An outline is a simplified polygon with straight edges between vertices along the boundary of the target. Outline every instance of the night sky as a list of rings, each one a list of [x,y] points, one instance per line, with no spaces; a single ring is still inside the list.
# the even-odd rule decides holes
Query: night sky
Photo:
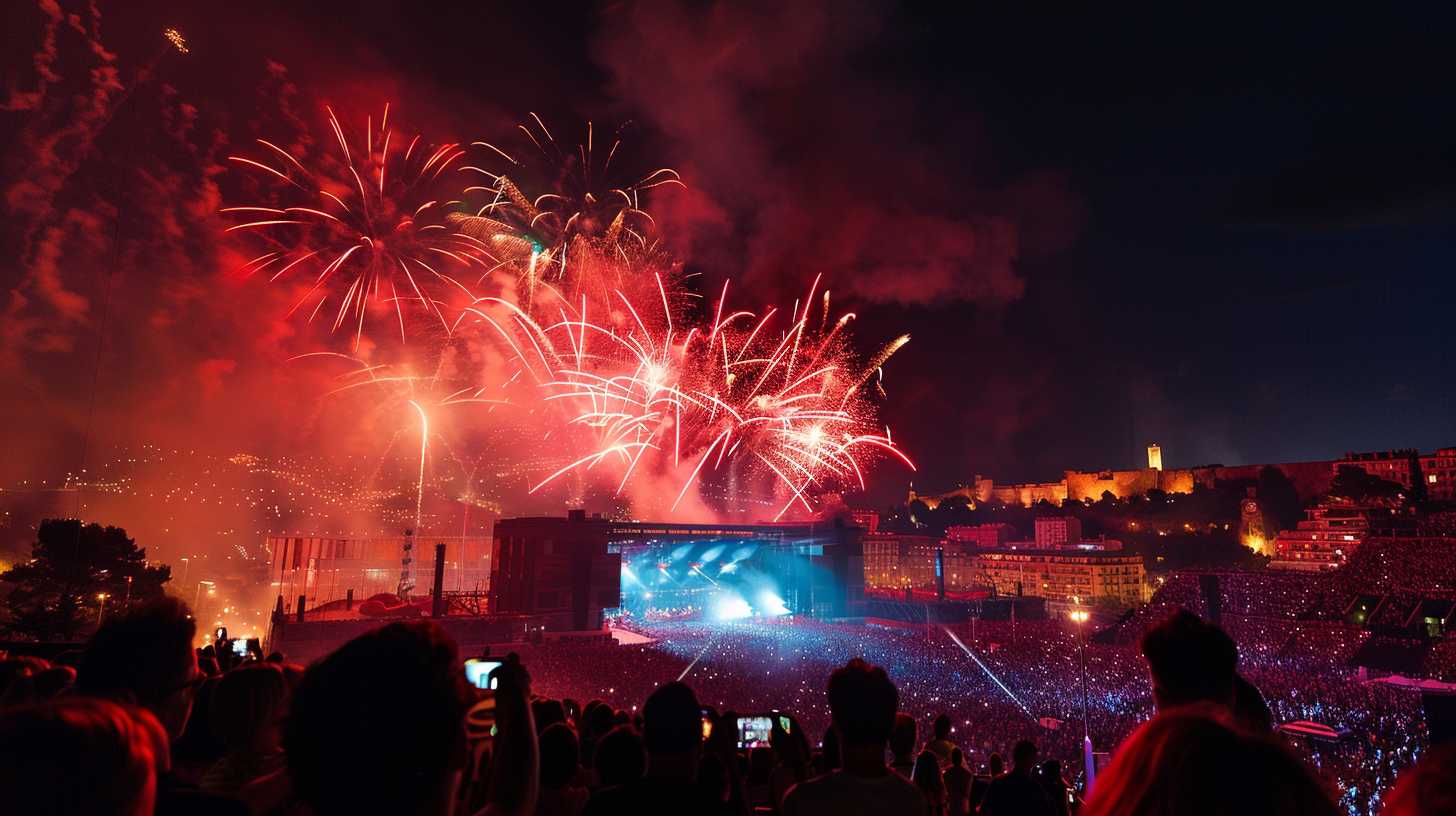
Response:
[[[1271,8],[1034,10],[1021,4],[731,4],[464,4],[424,11],[419,3],[213,4],[102,3],[101,37],[127,80],[156,49],[162,26],[185,30],[195,52],[166,72],[119,115],[100,140],[110,156],[149,157],[157,110],[193,105],[199,125],[178,143],[247,142],[270,113],[269,66],[286,66],[297,109],[314,118],[324,101],[359,117],[389,100],[436,135],[477,139],[537,111],[550,123],[627,122],[635,149],[681,171],[691,190],[663,202],[660,218],[690,270],[713,288],[725,277],[779,302],[793,299],[821,271],[841,304],[861,313],[855,335],[866,351],[907,330],[914,339],[885,369],[886,416],[921,472],[882,467],[871,488],[876,503],[901,495],[909,480],[928,493],[982,473],[1002,481],[1058,478],[1061,469],[1140,466],[1145,443],[1160,442],[1168,467],[1332,458],[1347,450],[1456,444],[1451,317],[1456,298],[1456,108],[1451,98],[1450,22],[1431,9],[1288,12]],[[269,421],[237,417],[238,397],[270,362],[201,308],[178,304],[159,324],[148,291],[180,273],[178,262],[136,265],[114,315],[118,331],[150,336],[113,345],[118,357],[167,335],[169,350],[161,365],[107,365],[98,417],[113,441],[159,433],[204,441],[268,433]],[[72,460],[91,391],[73,374],[95,355],[94,322],[80,315],[58,337],[6,332],[0,374],[8,383],[10,436],[30,427],[2,474],[15,479],[34,463]],[[3,138],[30,142],[6,153],[6,318],[45,316],[26,224],[59,216],[24,210],[14,190],[36,171],[40,110],[16,95],[36,86],[43,12],[16,2],[5,10]],[[206,370],[221,393],[180,410],[169,384]],[[82,263],[65,263],[60,288],[95,293],[95,279]],[[63,69],[85,49],[63,33],[53,92],[78,76]],[[107,198],[105,181],[67,182],[57,199]],[[188,280],[207,286],[206,247],[188,252]],[[90,158],[96,180],[114,158]]]

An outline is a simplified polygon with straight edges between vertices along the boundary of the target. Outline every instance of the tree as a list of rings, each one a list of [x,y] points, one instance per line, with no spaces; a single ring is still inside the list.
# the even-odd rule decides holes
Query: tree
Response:
[[[1398,500],[1404,493],[1404,487],[1400,484],[1371,475],[1361,468],[1350,465],[1340,465],[1331,485],[1328,495],[1344,498],[1358,503],[1376,500],[1393,501]]]
[[[1303,517],[1303,503],[1299,497],[1295,486],[1283,472],[1272,466],[1265,466],[1259,473],[1257,487],[1257,500],[1266,521],[1266,528],[1271,535],[1277,531],[1294,529]]]
[[[946,497],[940,502],[937,508],[938,510],[949,511],[955,510],[968,511],[971,509],[972,502],[969,496],[957,493]]]
[[[162,586],[171,578],[169,566],[147,566],[144,551],[121,528],[84,525],[78,520],[46,520],[41,523],[29,562],[17,565],[0,576],[0,580],[17,585],[6,600],[9,616],[2,624],[11,634],[42,641],[70,641],[98,619],[103,592],[111,604],[120,605],[129,597],[133,603],[162,595]]]
[[[1422,471],[1418,452],[1413,449],[1408,452],[1408,466],[1411,479],[1410,498],[1417,507],[1423,507],[1427,500],[1427,488],[1425,478]]]
[[[918,527],[923,526],[929,523],[931,516],[931,511],[927,504],[918,498],[909,503],[908,509],[909,517],[912,526]]]

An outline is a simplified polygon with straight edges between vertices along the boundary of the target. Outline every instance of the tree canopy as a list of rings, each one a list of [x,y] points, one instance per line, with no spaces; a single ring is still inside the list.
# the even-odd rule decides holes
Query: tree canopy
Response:
[[[122,528],[81,523],[77,520],[52,519],[41,522],[30,561],[17,565],[0,576],[0,580],[16,585],[6,600],[7,619],[0,623],[11,635],[39,640],[70,641],[98,622],[102,594],[107,595],[106,603],[119,610],[128,597],[132,603],[160,596],[171,575],[169,566],[147,566],[145,549],[138,547]]]
[[[1382,479],[1368,473],[1360,467],[1349,465],[1340,465],[1329,489],[1329,495],[1344,498],[1356,502],[1381,501],[1398,501],[1404,494],[1405,488],[1399,483]]]

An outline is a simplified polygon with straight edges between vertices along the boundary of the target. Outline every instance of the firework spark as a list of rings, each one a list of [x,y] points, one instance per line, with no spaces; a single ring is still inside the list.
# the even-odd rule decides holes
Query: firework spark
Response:
[[[629,288],[631,280],[650,281],[651,274],[630,275],[649,267],[652,274],[671,275],[674,264],[666,263],[649,236],[656,224],[643,206],[644,195],[653,188],[683,184],[677,171],[663,167],[638,176],[635,181],[619,181],[612,165],[622,143],[620,129],[612,138],[604,156],[594,148],[594,126],[588,121],[585,140],[573,149],[563,148],[538,116],[532,112],[531,123],[517,126],[531,144],[524,153],[509,152],[485,141],[471,145],[484,151],[487,165],[507,164],[500,173],[475,164],[460,169],[481,176],[489,183],[465,188],[466,196],[484,195],[489,199],[470,213],[454,214],[449,219],[463,232],[489,244],[500,258],[516,271],[522,290],[521,303],[530,311],[535,307],[537,288],[556,282],[569,282],[561,287],[569,298],[609,296],[614,289]],[[528,177],[542,177],[550,191],[530,198],[520,187]]]
[[[892,342],[866,364],[856,362],[844,330],[853,313],[830,322],[827,292],[816,323],[814,293],[793,308],[786,326],[774,326],[775,309],[758,316],[745,310],[726,312],[726,283],[710,323],[685,329],[676,324],[666,289],[659,284],[660,304],[637,304],[617,293],[635,324],[625,332],[590,319],[585,302],[575,314],[562,307],[560,320],[543,326],[514,304],[489,297],[467,310],[502,334],[545,392],[544,400],[564,406],[568,424],[586,429],[591,440],[585,452],[535,485],[533,493],[572,471],[591,470],[608,461],[619,467],[618,494],[642,471],[685,473],[672,504],[674,510],[693,487],[714,476],[742,468],[766,476],[784,501],[776,519],[797,505],[812,513],[811,495],[841,486],[864,487],[865,462],[870,457],[889,456],[915,466],[876,422],[874,407],[862,386],[909,337]]]
[[[178,29],[169,27],[163,30],[163,37],[180,53],[185,55],[190,53],[185,37]]]
[[[377,127],[367,120],[363,145],[352,144],[331,108],[327,114],[339,152],[311,168],[278,144],[258,139],[265,152],[262,159],[231,155],[228,159],[258,174],[269,184],[267,204],[227,207],[222,211],[243,220],[226,231],[250,233],[261,238],[267,250],[243,266],[244,275],[268,273],[270,282],[311,271],[313,280],[289,314],[312,303],[310,322],[332,303],[334,331],[350,324],[358,349],[371,305],[380,304],[393,313],[403,343],[407,339],[405,305],[412,304],[449,331],[443,307],[452,302],[469,303],[476,298],[470,287],[498,264],[485,242],[445,224],[446,212],[460,203],[434,194],[467,151],[456,143],[426,146],[417,135],[407,141],[393,135],[387,105]],[[475,270],[477,279],[469,284],[460,275]]]
[[[430,455],[432,440],[464,470],[442,431],[442,420],[447,410],[467,406],[487,406],[487,410],[510,404],[509,400],[486,397],[487,388],[445,375],[445,354],[441,354],[430,374],[420,374],[407,364],[373,364],[358,358],[334,352],[315,352],[294,357],[292,361],[315,359],[341,361],[349,364],[349,369],[336,377],[336,386],[325,393],[324,398],[354,394],[367,398],[368,411],[356,416],[355,432],[368,427],[367,419],[378,416],[385,417],[384,428],[393,430],[380,462],[381,466],[397,441],[414,433],[419,433],[418,473],[414,487],[414,530],[421,530],[425,485],[426,460]]]

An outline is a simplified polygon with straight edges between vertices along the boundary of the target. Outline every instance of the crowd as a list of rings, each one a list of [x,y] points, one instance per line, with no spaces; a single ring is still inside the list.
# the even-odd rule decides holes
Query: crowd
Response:
[[[552,642],[504,659],[488,692],[467,684],[456,645],[430,621],[389,624],[354,639],[306,669],[281,659],[234,658],[230,650],[194,649],[195,624],[182,603],[167,598],[108,620],[81,652],[0,661],[0,779],[7,811],[20,813],[225,814],[495,813],[588,816],[619,814],[964,814],[1305,813],[1436,813],[1452,801],[1456,756],[1432,749],[1418,765],[1420,711],[1407,692],[1309,672],[1296,657],[1245,659],[1229,634],[1185,611],[1146,628],[1136,648],[1095,645],[1047,621],[945,629],[875,627],[781,620],[722,625],[667,621],[646,632],[660,640],[648,647]],[[1080,801],[1082,713],[1078,673],[1085,654],[1088,678],[1087,725],[1096,746],[1116,749],[1085,802]],[[1274,735],[1270,724],[1296,718],[1343,723],[1354,739],[1295,745]],[[738,714],[772,723],[766,738],[743,744]]]
[[[1375,536],[1366,540],[1352,552],[1346,564],[1339,570],[1323,575],[1323,603],[1317,611],[1326,617],[1340,617],[1351,600],[1360,595],[1383,596],[1389,594],[1413,597],[1456,599],[1456,560],[1451,537],[1393,537]]]

